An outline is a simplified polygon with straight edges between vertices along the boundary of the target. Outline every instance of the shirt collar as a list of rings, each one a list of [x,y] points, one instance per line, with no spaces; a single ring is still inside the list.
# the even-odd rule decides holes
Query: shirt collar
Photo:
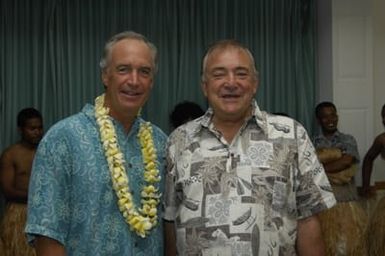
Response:
[[[261,111],[258,105],[256,100],[251,101],[252,107],[252,114],[248,120],[246,120],[246,122],[255,121],[257,125],[261,128],[263,132],[267,134],[267,125],[266,114],[268,114],[264,111]],[[200,127],[198,127],[199,130],[203,128],[209,128],[212,123],[212,119],[213,115],[214,115],[213,110],[210,106],[208,109],[202,117],[200,121]]]
[[[86,104],[83,108],[82,111],[87,117],[96,127],[97,125],[95,115],[95,108],[94,106],[90,104]],[[135,134],[138,132],[140,124],[145,121],[142,118],[138,117],[136,118],[135,118],[134,122],[127,136],[131,136],[131,134]],[[118,133],[124,134],[124,128],[122,124],[114,119],[115,118],[111,118],[117,132]]]
[[[341,136],[341,134],[338,130],[329,138],[328,138],[321,132],[319,136],[321,138],[327,140],[334,140],[332,139],[337,138]]]

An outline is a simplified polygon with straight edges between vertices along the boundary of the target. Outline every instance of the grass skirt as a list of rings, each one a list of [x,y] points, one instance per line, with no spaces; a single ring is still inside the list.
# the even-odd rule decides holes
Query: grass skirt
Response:
[[[332,208],[325,211],[321,212],[319,216],[327,253],[328,256],[338,256],[342,255],[357,256],[361,256],[365,255],[365,232],[367,221],[367,215],[361,206],[357,202],[351,201],[353,202],[347,202],[337,203],[337,205]]]
[[[9,203],[6,208],[3,218],[1,228],[1,240],[3,248],[2,247],[1,255],[8,256],[15,256],[19,255],[26,256],[36,256],[34,248],[28,245],[26,237],[24,230],[26,222],[27,208],[27,204]]]
[[[366,241],[367,245],[368,255],[373,256],[381,256],[385,255],[385,197],[383,197],[378,203],[375,209],[371,215],[368,225],[366,237]]]

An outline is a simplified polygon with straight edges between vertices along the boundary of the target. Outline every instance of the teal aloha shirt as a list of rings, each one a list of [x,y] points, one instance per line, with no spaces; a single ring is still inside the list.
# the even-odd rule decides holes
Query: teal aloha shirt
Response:
[[[56,240],[65,246],[67,255],[120,255],[163,255],[163,236],[162,223],[159,223],[147,238],[143,239],[130,230],[118,208],[116,195],[112,187],[110,174],[99,137],[99,130],[94,115],[94,107],[87,104],[81,112],[59,122],[49,130],[39,145],[34,162],[30,182],[28,208],[28,218],[25,230],[30,242],[38,235],[45,236]],[[143,164],[140,145],[137,135],[140,124],[145,120],[137,118],[128,134],[125,133],[122,125],[114,120],[119,145],[126,159],[126,167],[130,185],[136,205],[140,205],[140,190],[144,184],[143,175]],[[157,151],[159,169],[163,179],[164,167],[166,135],[157,127],[152,124],[154,141]],[[162,180],[159,189],[163,192]],[[162,221],[161,215],[158,221]]]

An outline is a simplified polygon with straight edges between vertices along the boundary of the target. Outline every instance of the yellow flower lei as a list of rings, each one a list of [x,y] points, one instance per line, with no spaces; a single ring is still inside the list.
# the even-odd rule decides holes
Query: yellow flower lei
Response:
[[[116,132],[110,117],[108,108],[104,107],[104,93],[95,99],[95,115],[99,128],[101,140],[111,175],[113,187],[118,198],[118,206],[126,222],[135,233],[144,238],[157,223],[157,206],[161,197],[155,185],[160,181],[160,177],[156,162],[157,158],[152,136],[152,128],[149,122],[145,122],[140,125],[138,136],[141,145],[143,161],[145,166],[144,177],[146,184],[142,189],[141,194],[141,198],[142,208],[136,209],[133,201],[133,197],[130,191],[129,182],[124,165],[125,161],[122,153],[118,146]]]

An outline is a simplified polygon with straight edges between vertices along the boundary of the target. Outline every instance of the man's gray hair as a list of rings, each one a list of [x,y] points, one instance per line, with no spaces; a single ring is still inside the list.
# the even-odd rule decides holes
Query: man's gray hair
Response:
[[[249,56],[251,65],[252,72],[256,79],[258,79],[259,74],[256,68],[254,58],[252,54],[248,48],[239,42],[235,40],[231,39],[226,39],[228,40],[224,40],[218,41],[211,45],[206,52],[206,53],[203,59],[202,64],[201,79],[203,83],[206,79],[206,75],[207,62],[210,56],[214,51],[218,50],[222,50],[230,48],[233,48],[242,50]]]
[[[107,41],[104,47],[103,54],[101,59],[99,65],[102,71],[104,71],[108,65],[109,60],[110,62],[111,54],[111,50],[114,45],[118,42],[125,39],[133,39],[141,41],[145,43],[149,48],[152,54],[153,59],[153,63],[154,73],[158,72],[157,71],[157,49],[155,45],[147,39],[144,35],[137,33],[133,31],[124,31],[113,36]]]

